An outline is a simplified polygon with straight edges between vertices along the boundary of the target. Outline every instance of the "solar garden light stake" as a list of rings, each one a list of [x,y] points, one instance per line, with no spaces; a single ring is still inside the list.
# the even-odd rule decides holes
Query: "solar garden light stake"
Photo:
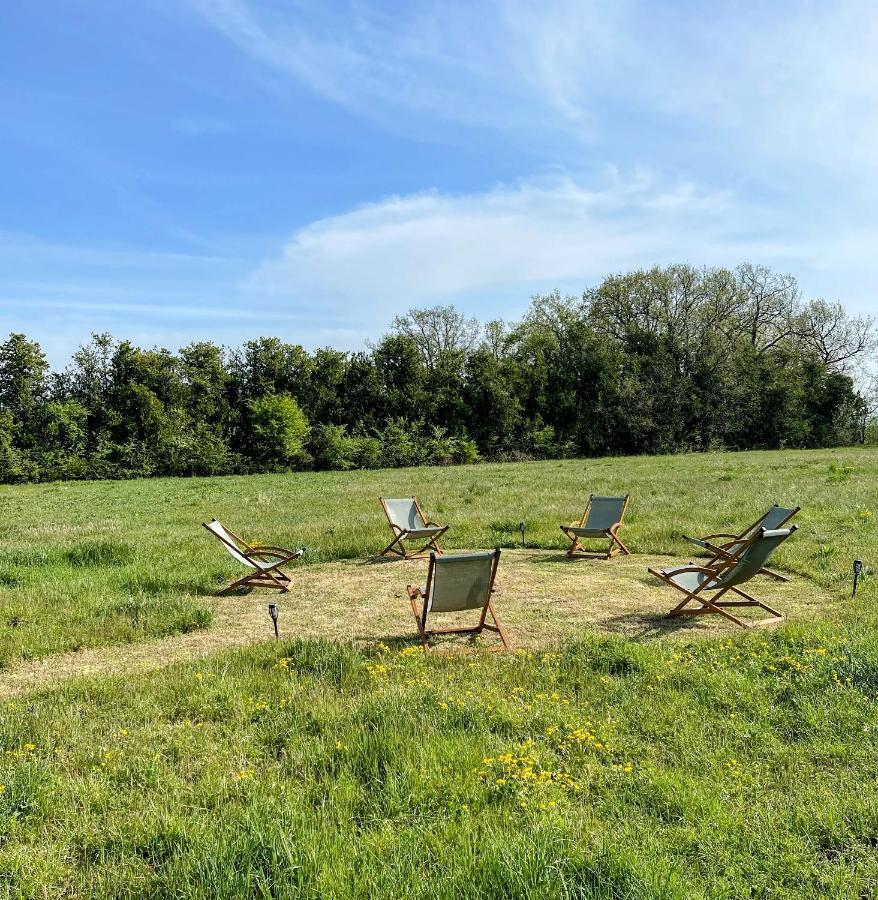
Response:
[[[270,603],[268,606],[268,611],[273,624],[274,632],[276,640],[279,640],[278,623],[278,606],[274,603]]]
[[[863,570],[863,564],[861,560],[853,560],[853,579],[852,598],[855,597],[857,589],[858,581]]]
[[[521,538],[521,543],[522,547],[525,547],[525,533],[526,523],[522,521],[518,526]]]

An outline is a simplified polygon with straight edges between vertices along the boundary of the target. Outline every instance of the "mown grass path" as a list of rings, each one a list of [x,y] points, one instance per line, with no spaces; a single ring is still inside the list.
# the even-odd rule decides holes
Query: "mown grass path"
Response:
[[[272,638],[267,603],[279,603],[281,632],[284,637],[327,637],[357,644],[416,641],[404,585],[424,581],[427,565],[425,560],[397,561],[366,558],[297,569],[291,593],[282,595],[261,591],[233,597],[201,598],[214,614],[211,627],[162,639],[58,654],[18,664],[0,673],[0,698],[8,698],[55,686],[70,677],[146,672],[175,662],[205,657],[217,651],[256,643]],[[540,648],[596,630],[642,640],[693,637],[737,632],[735,626],[715,616],[686,620],[668,620],[663,615],[679,598],[646,573],[647,566],[687,561],[663,557],[638,555],[610,560],[570,560],[557,551],[505,550],[501,557],[495,605],[516,647]],[[792,621],[799,621],[816,613],[825,615],[833,609],[829,594],[805,578],[795,576],[785,585],[766,578],[759,579],[757,594],[779,607]]]

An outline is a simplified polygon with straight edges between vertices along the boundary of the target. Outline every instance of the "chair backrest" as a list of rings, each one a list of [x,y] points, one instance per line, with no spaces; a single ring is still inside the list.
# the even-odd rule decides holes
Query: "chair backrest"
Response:
[[[490,598],[500,554],[499,550],[494,551],[460,554],[431,555],[427,604],[427,610],[435,612],[451,612],[485,607]]]
[[[790,508],[779,507],[776,503],[766,512],[764,516],[745,533],[747,537],[753,536],[761,528],[768,530],[775,530],[780,528],[799,511],[800,507]]]
[[[599,497],[591,494],[586,520],[583,526],[587,528],[605,531],[621,521],[628,501],[628,495],[617,497]]]
[[[727,588],[746,582],[760,572],[775,549],[785,540],[797,530],[798,526],[794,525],[787,529],[779,529],[769,530],[761,528],[755,536],[744,544],[744,548],[740,553],[734,565],[724,571],[717,579],[716,583],[710,587]]]
[[[382,499],[387,517],[392,524],[405,531],[423,529],[426,525],[420,512],[415,498],[395,499]]]
[[[250,568],[259,568],[242,554],[250,548],[233,535],[228,532],[218,520],[213,519],[208,523],[203,523],[204,527],[218,538],[229,553],[234,558],[240,563]]]

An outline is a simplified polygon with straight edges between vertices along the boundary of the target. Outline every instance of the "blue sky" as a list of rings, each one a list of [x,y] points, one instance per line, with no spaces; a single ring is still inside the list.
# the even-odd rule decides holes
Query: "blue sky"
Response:
[[[532,293],[556,288],[577,293],[609,272],[672,262],[713,265],[759,262],[796,274],[805,296],[840,300],[857,312],[878,312],[878,6],[870,2],[697,3],[693,2],[298,2],[294,0],[48,0],[31,4],[3,4],[0,20],[0,333],[18,329],[39,340],[56,365],[94,330],[173,348],[205,337],[231,345],[263,333],[306,345],[356,349],[380,335],[393,315],[415,305],[451,302],[481,318],[521,316]]]

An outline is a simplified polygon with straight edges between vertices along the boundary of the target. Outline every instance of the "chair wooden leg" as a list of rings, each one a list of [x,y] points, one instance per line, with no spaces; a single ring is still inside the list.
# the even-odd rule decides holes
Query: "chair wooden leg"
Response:
[[[218,596],[223,596],[241,587],[262,587],[279,590],[283,593],[289,593],[291,581],[290,576],[278,569],[267,569],[256,572],[249,573],[216,592]]]
[[[676,584],[660,572],[651,568],[647,570],[660,580],[684,594],[684,599],[667,614],[668,618],[690,615],[695,615],[711,613],[716,613],[733,622],[740,627],[745,628],[750,627],[747,623],[718,606],[717,601],[728,589],[721,590],[711,599],[706,596],[687,591]],[[686,609],[686,605],[693,602],[701,605],[696,609]]]
[[[272,572],[267,569],[264,574],[271,580],[282,593],[289,593],[289,579],[287,578],[286,582],[283,581]]]
[[[227,594],[240,587],[246,586],[253,576],[249,574],[234,581],[233,582],[217,591],[217,596],[221,596]]]
[[[381,551],[381,556],[385,556],[392,553],[401,557],[402,558],[406,558],[405,550],[401,542],[402,535],[398,536],[395,536],[393,540]]]
[[[490,599],[485,609],[490,612],[494,625],[496,631],[500,638],[505,652],[509,652],[511,647],[504,629],[499,620],[494,609]]]
[[[421,595],[419,588],[409,585],[407,589],[412,612],[422,644],[425,654],[430,652],[428,637],[422,622],[423,610],[418,610],[416,601]]]
[[[630,552],[626,545],[623,543],[616,532],[611,532],[611,541],[616,543],[624,555],[630,555]]]
[[[778,581],[784,582],[788,582],[789,578],[775,571],[765,568],[760,569],[760,574],[764,574]]]
[[[782,619],[784,618],[783,614],[769,606],[762,601],[755,598],[736,587],[730,589],[735,593],[745,598],[747,605],[754,605],[770,613],[778,619]]]

